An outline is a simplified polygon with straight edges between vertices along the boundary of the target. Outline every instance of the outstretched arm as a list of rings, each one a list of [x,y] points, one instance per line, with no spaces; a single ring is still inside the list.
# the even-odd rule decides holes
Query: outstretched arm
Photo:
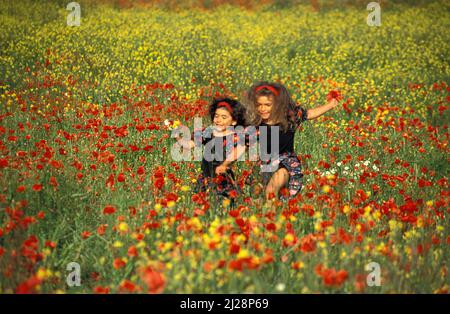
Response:
[[[327,112],[339,105],[339,102],[335,99],[333,98],[324,105],[315,108],[309,109],[307,111],[307,119],[309,120],[317,118]]]

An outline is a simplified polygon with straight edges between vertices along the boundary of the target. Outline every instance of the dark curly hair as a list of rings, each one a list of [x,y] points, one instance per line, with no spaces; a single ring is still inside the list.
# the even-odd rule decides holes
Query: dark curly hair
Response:
[[[238,101],[227,97],[222,97],[224,98],[217,98],[213,100],[209,107],[209,114],[211,118],[211,122],[212,121],[214,120],[214,116],[219,106],[218,106],[220,102],[225,102],[229,104],[232,110],[230,113],[233,119],[233,120],[237,121],[236,126],[246,126],[246,120],[245,118],[246,114],[246,110],[244,106]]]

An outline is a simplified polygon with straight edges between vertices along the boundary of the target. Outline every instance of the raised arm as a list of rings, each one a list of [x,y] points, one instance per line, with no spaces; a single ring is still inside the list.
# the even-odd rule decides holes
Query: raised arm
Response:
[[[307,111],[307,120],[315,119],[339,105],[339,102],[335,99],[333,98],[324,105],[315,108],[309,109]]]

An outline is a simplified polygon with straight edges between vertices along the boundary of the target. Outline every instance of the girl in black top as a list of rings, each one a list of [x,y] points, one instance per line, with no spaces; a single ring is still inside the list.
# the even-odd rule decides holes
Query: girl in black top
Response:
[[[302,178],[303,176],[301,163],[294,151],[294,142],[295,132],[302,122],[316,118],[337,106],[341,97],[338,91],[331,91],[327,96],[327,104],[308,110],[294,102],[286,88],[282,85],[278,83],[258,82],[249,89],[246,95],[246,101],[249,115],[248,122],[256,127],[255,132],[250,132],[250,144],[255,141],[255,136],[259,144],[259,152],[266,151],[268,154],[275,153],[271,158],[264,160],[260,158],[261,166],[266,168],[261,172],[265,189],[265,195],[267,200],[274,198],[278,198],[280,191],[284,192],[281,198],[293,198],[302,188],[303,182]],[[278,145],[278,155],[275,147],[271,147],[272,136],[276,136],[275,141]],[[276,130],[273,126],[279,127],[279,132],[277,135]],[[267,130],[267,136],[261,137]],[[284,186],[288,190],[281,191]]]
[[[245,124],[245,107],[238,101],[228,98],[220,98],[213,101],[209,107],[209,113],[213,125],[201,130],[194,130],[194,138],[187,142],[182,143],[184,147],[194,148],[195,142],[204,144],[204,151],[201,166],[202,171],[197,180],[196,192],[214,191],[219,195],[229,198],[233,201],[238,192],[238,186],[234,183],[236,179],[233,172],[229,167],[231,161],[227,161],[230,154],[235,154],[239,151],[245,150],[244,144],[237,151],[232,148],[238,148],[240,142],[238,137],[239,125],[243,133]]]

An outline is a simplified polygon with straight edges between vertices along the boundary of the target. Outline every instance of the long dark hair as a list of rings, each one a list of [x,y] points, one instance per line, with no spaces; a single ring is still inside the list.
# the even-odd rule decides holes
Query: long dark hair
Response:
[[[244,104],[248,107],[247,116],[248,123],[252,125],[261,125],[262,119],[258,113],[256,104],[258,97],[263,96],[272,97],[273,103],[271,115],[271,119],[280,124],[282,130],[286,131],[293,126],[293,121],[290,121],[288,115],[288,111],[295,108],[296,104],[291,97],[289,92],[282,84],[263,81],[260,81],[251,86],[244,96]]]

